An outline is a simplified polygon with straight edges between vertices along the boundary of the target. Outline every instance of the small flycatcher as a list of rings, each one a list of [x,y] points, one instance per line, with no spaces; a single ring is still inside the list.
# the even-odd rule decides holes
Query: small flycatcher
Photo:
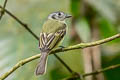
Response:
[[[36,69],[35,72],[36,75],[41,75],[45,73],[46,71],[47,58],[51,50],[57,46],[58,46],[58,45],[61,41],[66,33],[66,28],[67,26],[65,22],[65,19],[68,18],[73,17],[70,15],[66,14],[63,12],[53,12],[55,13],[51,13],[48,17],[47,21],[45,21],[45,23],[43,25],[42,32],[40,34],[39,44],[39,48],[41,52],[41,55],[39,64],[38,64]]]

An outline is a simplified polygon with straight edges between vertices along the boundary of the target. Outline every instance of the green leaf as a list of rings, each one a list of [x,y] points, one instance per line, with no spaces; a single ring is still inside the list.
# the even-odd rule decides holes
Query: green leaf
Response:
[[[101,19],[99,22],[100,30],[101,34],[103,37],[104,38],[111,36],[117,33],[117,30],[115,26],[111,23],[109,23],[111,22],[105,19]]]
[[[78,17],[80,14],[80,1],[82,0],[71,0],[71,6],[70,4],[72,14],[73,16]]]

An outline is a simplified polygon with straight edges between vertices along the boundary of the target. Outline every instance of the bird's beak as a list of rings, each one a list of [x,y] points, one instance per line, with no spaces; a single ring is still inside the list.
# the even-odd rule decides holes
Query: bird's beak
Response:
[[[66,18],[68,18],[72,17],[72,15],[68,15],[67,13]]]

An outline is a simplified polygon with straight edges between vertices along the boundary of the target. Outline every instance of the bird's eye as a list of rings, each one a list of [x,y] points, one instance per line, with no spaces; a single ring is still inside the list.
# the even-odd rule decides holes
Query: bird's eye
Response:
[[[58,15],[60,16],[61,14],[59,11]]]

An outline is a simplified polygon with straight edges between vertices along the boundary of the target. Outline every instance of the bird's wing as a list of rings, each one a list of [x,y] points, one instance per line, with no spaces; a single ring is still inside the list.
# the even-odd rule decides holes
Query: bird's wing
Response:
[[[42,52],[51,50],[52,49],[55,47],[57,47],[55,46],[59,43],[66,33],[66,29],[65,28],[63,29],[64,28],[60,29],[56,32],[54,33],[46,33],[44,32],[40,33],[39,47]]]

